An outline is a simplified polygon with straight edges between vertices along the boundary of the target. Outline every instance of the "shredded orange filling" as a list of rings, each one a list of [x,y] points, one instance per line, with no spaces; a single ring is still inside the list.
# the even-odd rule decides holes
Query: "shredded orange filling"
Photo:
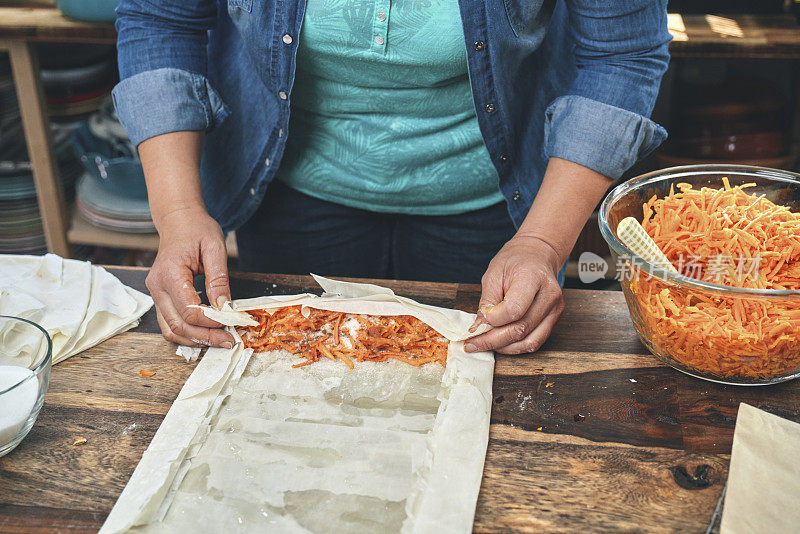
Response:
[[[292,367],[300,367],[314,363],[323,358],[342,361],[352,370],[355,362],[368,361],[382,362],[392,358],[417,367],[427,363],[437,362],[446,367],[448,340],[428,325],[412,316],[380,316],[358,315],[308,308],[308,317],[304,316],[300,306],[290,306],[273,310],[252,310],[248,312],[260,324],[244,328],[239,331],[246,346],[260,352],[283,349],[303,359]]]
[[[654,197],[644,204],[644,228],[670,260],[684,275],[723,285],[764,289],[800,289],[800,215],[761,196],[748,194],[742,190],[755,184],[731,187],[727,178],[723,178],[723,189],[704,188],[697,190],[686,184],[678,184],[678,194],[673,190],[663,200]],[[800,369],[800,298],[732,297],[668,285],[656,279],[642,275],[631,280],[630,290],[639,303],[640,320],[653,349],[701,373],[726,378],[733,377],[763,379],[789,374]]]

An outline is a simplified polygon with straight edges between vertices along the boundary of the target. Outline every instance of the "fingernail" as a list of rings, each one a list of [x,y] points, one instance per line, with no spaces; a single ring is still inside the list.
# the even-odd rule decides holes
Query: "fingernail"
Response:
[[[232,342],[226,341],[221,344],[221,347],[227,349],[232,349],[233,347],[233,346]]]
[[[464,346],[465,351],[468,352],[474,352],[477,350],[476,346],[472,343],[466,343]]]
[[[227,297],[223,296],[219,296],[216,301],[216,306],[221,309],[225,303],[229,300]]]
[[[483,321],[481,318],[476,318],[476,319],[473,323],[469,328],[468,330],[470,333],[474,332]]]
[[[492,305],[486,304],[488,305],[484,305],[479,308],[479,312],[484,316],[488,315],[492,310],[495,306],[496,305]]]

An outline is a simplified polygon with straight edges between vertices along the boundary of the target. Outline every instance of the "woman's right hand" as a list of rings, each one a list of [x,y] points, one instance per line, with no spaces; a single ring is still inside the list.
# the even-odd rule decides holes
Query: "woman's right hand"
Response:
[[[158,323],[166,340],[183,345],[194,346],[208,345],[229,348],[233,346],[233,337],[221,328],[220,324],[207,318],[199,309],[187,306],[202,303],[193,286],[194,275],[205,274],[206,295],[213,306],[219,307],[230,298],[226,248],[222,231],[218,223],[201,207],[174,210],[161,216],[158,224],[160,243],[155,261],[146,279],[146,284],[155,303]]]

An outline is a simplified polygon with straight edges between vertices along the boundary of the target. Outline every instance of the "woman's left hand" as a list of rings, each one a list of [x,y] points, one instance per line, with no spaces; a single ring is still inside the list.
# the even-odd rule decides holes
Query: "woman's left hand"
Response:
[[[490,324],[493,328],[487,332],[468,340],[465,344],[465,350],[469,352],[493,350],[505,354],[529,353],[538,350],[550,334],[564,308],[564,300],[558,278],[561,262],[555,249],[545,241],[538,237],[516,234],[493,259],[482,279],[482,293],[480,301],[478,319],[473,328],[482,322]]]

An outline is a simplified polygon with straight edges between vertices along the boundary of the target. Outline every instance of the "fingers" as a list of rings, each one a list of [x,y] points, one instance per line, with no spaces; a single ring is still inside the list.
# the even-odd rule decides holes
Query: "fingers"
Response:
[[[196,308],[190,308],[189,305],[197,305],[201,304],[201,300],[194,288],[191,273],[187,271],[182,273],[175,273],[172,279],[162,288],[167,292],[172,303],[175,309],[179,311],[181,317],[186,324],[210,328],[222,328],[221,324],[206,317],[200,309]]]
[[[522,340],[497,349],[495,351],[504,354],[518,354],[531,353],[536,351],[545,343],[561,314],[553,312],[549,314]]]
[[[157,306],[156,311],[157,321],[164,337],[167,341],[181,345],[192,346],[204,346],[200,343],[198,343],[193,340],[177,335],[173,332],[171,330],[163,318]]]
[[[482,324],[489,323],[486,316],[493,308],[493,307],[501,301],[503,297],[503,270],[494,268],[491,263],[481,280],[481,296],[478,307],[478,311],[476,319],[469,329],[469,332],[473,332]]]
[[[208,345],[232,347],[234,338],[221,328],[220,324],[207,318],[200,309],[188,307],[202,303],[193,286],[193,276],[203,272],[206,276],[206,289],[212,304],[229,299],[227,260],[223,236],[219,226],[203,209],[193,211],[189,220],[182,216],[168,224],[164,221],[160,230],[161,240],[155,262],[146,279],[146,284],[156,305],[160,325],[165,337],[171,341],[192,345]]]
[[[544,276],[536,277],[527,273],[521,273],[511,277],[510,286],[505,290],[501,300],[497,301],[495,306],[485,312],[486,320],[495,328],[521,320],[526,315],[540,288],[545,279]]]
[[[495,350],[500,347],[503,347],[522,339],[529,333],[529,326],[527,322],[521,321],[493,329],[478,336],[469,339],[465,345],[465,351],[470,352]]]
[[[166,292],[158,292],[153,297],[156,302],[158,311],[163,322],[161,331],[166,339],[183,344],[188,340],[190,345],[200,345],[219,346],[230,349],[233,345],[233,338],[229,333],[219,328],[212,328],[197,326],[189,323],[181,316],[172,300]]]
[[[467,352],[492,350],[504,353],[517,353],[538,349],[549,334],[563,310],[563,299],[560,287],[549,282],[545,282],[544,286],[536,292],[534,300],[521,319],[496,328],[468,340],[464,347]],[[507,352],[507,350],[516,350],[519,352]]]
[[[213,306],[220,308],[226,302],[231,300],[230,295],[229,282],[227,264],[227,252],[224,242],[221,238],[206,241],[201,246],[201,259],[205,276],[206,291],[210,302]]]

